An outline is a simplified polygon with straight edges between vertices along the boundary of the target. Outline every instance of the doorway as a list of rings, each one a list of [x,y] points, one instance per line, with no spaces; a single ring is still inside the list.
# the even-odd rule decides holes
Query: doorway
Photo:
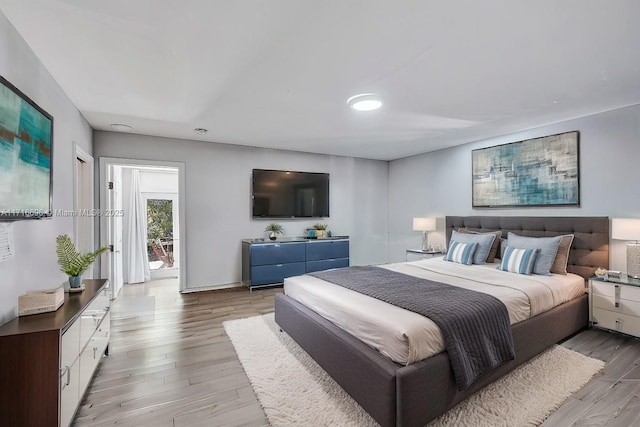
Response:
[[[182,239],[184,235],[184,196],[184,164],[175,162],[163,162],[110,158],[100,158],[101,180],[101,206],[105,206],[106,212],[122,212],[120,225],[116,216],[104,218],[101,225],[101,241],[114,247],[103,270],[112,284],[112,298],[117,297],[122,285],[169,277],[176,277],[181,292],[185,287],[186,279],[184,257],[184,245]],[[135,272],[143,262],[147,273],[141,276]],[[114,188],[119,180],[119,188]],[[148,208],[151,200],[151,212]],[[121,209],[114,209],[117,205]]]

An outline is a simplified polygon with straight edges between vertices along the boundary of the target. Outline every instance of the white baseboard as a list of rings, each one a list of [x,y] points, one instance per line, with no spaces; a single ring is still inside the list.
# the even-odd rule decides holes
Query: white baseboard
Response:
[[[195,292],[215,290],[226,289],[241,287],[243,286],[241,282],[236,282],[234,283],[224,284],[208,286],[195,288],[187,288],[181,291],[181,293],[190,293]]]

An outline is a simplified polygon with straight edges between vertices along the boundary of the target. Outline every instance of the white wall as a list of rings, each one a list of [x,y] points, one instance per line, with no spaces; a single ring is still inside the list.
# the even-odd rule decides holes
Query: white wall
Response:
[[[387,199],[387,162],[277,150],[272,150],[211,143],[98,131],[94,135],[94,154],[96,158],[103,157],[184,162],[186,166],[186,219],[186,236],[181,236],[186,245],[186,288],[190,290],[239,282],[241,278],[241,238],[265,237],[264,228],[269,222],[278,222],[284,226],[286,236],[300,236],[307,227],[317,222],[326,222],[334,234],[351,236],[351,264],[356,265],[387,262]],[[255,220],[251,218],[250,202],[251,172],[252,168],[279,169],[330,173],[330,218],[323,220]]]
[[[0,12],[0,74],[8,80],[54,117],[53,152],[53,209],[73,210],[74,141],[86,152],[92,154],[92,132],[88,124],[6,18]],[[15,242],[15,257],[0,263],[0,323],[4,323],[17,315],[17,297],[27,291],[54,288],[66,281],[66,277],[59,269],[55,252],[55,239],[58,234],[69,234],[73,239],[74,227],[73,218],[60,216],[42,220],[17,221],[13,223]]]
[[[420,233],[411,230],[412,217],[458,215],[575,216],[640,217],[640,190],[638,184],[638,167],[640,160],[640,106],[629,107],[485,140],[453,148],[390,162],[389,173],[390,261],[403,261],[406,248],[419,247],[421,239]],[[574,208],[471,209],[471,150],[535,137],[539,137],[574,130],[580,131],[580,179],[581,207]],[[626,262],[624,242],[612,241],[610,268],[624,271]],[[443,232],[431,233],[434,243],[443,243]]]

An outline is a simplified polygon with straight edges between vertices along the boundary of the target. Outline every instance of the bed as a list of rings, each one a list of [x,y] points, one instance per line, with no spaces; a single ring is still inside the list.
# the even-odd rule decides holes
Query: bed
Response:
[[[587,296],[583,294],[542,313],[513,324],[512,332],[516,358],[483,375],[468,388],[459,391],[453,376],[447,352],[441,352],[425,359],[405,364],[393,360],[323,317],[305,305],[286,295],[277,295],[275,305],[276,323],[295,340],[382,426],[417,426],[424,425],[467,397],[542,351],[587,326],[588,318]],[[597,267],[608,268],[609,219],[605,217],[505,217],[475,216],[471,217],[446,217],[447,241],[455,229],[464,228],[480,232],[499,231],[504,239],[510,231],[522,236],[543,237],[574,234],[566,270],[585,279],[591,276]]]

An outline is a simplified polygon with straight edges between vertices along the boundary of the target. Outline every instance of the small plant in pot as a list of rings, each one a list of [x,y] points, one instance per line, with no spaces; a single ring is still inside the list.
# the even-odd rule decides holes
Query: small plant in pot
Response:
[[[56,252],[61,271],[65,273],[69,276],[69,281],[70,289],[75,289],[77,290],[82,288],[82,275],[91,265],[99,255],[109,249],[108,245],[93,252],[82,254],[78,251],[68,235],[58,235],[56,239]]]
[[[313,226],[313,227],[316,231],[316,237],[321,238],[324,236],[324,233],[327,228],[327,224],[318,223]]]
[[[283,234],[283,230],[284,231],[282,226],[278,224],[272,223],[267,226],[264,231],[269,233],[269,239],[272,240],[276,240],[277,238],[278,234]]]

